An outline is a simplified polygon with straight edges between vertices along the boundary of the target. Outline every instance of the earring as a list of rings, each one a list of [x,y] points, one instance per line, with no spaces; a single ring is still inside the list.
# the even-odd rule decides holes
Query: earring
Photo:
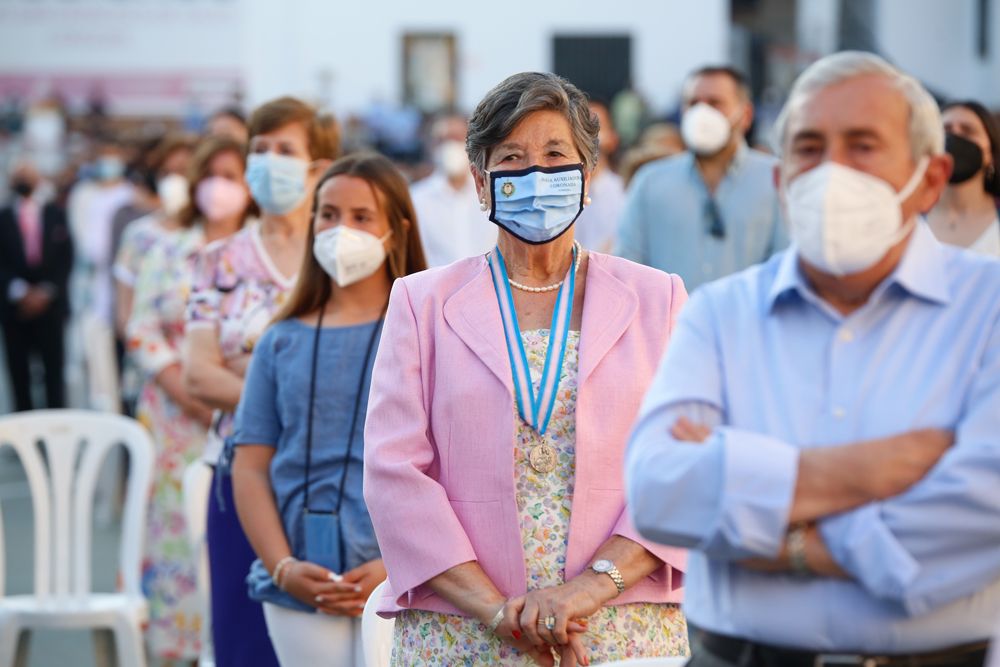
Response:
[[[483,200],[480,200],[480,210],[484,212],[487,211],[488,207],[485,201],[485,199],[481,199]]]
[[[586,195],[584,199],[584,207],[589,206],[592,204],[592,200],[590,196]]]

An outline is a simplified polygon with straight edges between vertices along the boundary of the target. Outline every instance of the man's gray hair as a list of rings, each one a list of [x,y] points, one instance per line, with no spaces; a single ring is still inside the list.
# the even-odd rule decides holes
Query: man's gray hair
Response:
[[[470,162],[480,171],[485,171],[489,152],[506,138],[523,118],[535,111],[552,110],[562,113],[569,123],[574,143],[588,173],[595,167],[598,157],[598,142],[599,122],[590,110],[587,97],[573,84],[559,76],[549,73],[525,72],[510,76],[487,93],[473,113],[469,121],[466,147]]]
[[[857,77],[869,75],[882,75],[889,79],[904,96],[910,109],[909,132],[911,152],[915,161],[926,155],[937,155],[944,152],[944,131],[940,110],[935,100],[918,80],[898,69],[883,59],[870,53],[854,51],[845,51],[822,58],[808,67],[795,81],[788,98],[774,125],[772,145],[778,155],[782,155],[790,115],[806,98],[831,85]]]

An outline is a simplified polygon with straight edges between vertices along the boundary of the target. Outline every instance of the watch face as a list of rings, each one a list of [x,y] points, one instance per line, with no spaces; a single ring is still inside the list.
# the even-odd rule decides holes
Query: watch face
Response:
[[[592,567],[596,572],[605,573],[610,571],[614,566],[612,562],[606,559],[602,559],[595,562]]]

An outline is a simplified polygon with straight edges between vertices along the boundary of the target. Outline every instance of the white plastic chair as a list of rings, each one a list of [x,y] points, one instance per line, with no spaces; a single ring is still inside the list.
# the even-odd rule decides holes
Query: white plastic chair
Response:
[[[197,592],[202,615],[201,650],[198,662],[199,667],[214,667],[215,663],[211,641],[210,606],[210,583],[207,554],[206,530],[207,524],[207,510],[212,485],[213,473],[208,464],[201,460],[196,460],[185,469],[182,480],[182,495],[189,540],[193,553],[197,555],[198,566],[196,580]]]
[[[88,407],[105,412],[120,413],[120,391],[113,330],[105,322],[91,315],[84,315],[81,324],[88,383]]]
[[[385,619],[377,615],[376,609],[386,586],[386,582],[382,582],[374,590],[366,602],[362,617],[362,638],[365,667],[388,667],[391,659],[393,643],[394,625],[394,619]]]
[[[0,417],[0,447],[11,445],[20,458],[28,479],[34,514],[34,593],[25,595],[5,596],[0,575],[0,667],[12,665],[21,631],[33,628],[75,629],[110,629],[114,636],[119,666],[144,667],[146,663],[141,629],[149,614],[140,587],[141,556],[154,458],[153,444],[145,429],[133,420],[122,416],[75,410],[45,410]],[[126,500],[123,517],[120,562],[123,590],[119,593],[94,593],[91,588],[91,553],[92,507],[99,469],[109,450],[120,443],[128,450],[130,464]],[[3,532],[0,524],[0,569],[2,573]]]
[[[80,317],[80,337],[82,341],[87,381],[87,400],[84,407],[102,412],[121,414],[121,395],[113,331],[105,322],[89,313]],[[109,454],[108,461],[100,473],[97,488],[95,515],[102,525],[109,526],[118,515],[121,504],[121,482],[124,470],[124,457],[118,448]]]
[[[650,658],[638,658],[606,663],[595,664],[594,667],[682,667],[687,664],[690,658],[680,657],[652,657]]]

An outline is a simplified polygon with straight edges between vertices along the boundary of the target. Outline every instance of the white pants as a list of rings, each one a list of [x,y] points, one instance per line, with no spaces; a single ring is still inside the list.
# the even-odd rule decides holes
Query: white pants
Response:
[[[360,618],[337,617],[294,610],[270,603],[264,603],[263,608],[269,635],[279,661],[283,667],[364,667]]]

